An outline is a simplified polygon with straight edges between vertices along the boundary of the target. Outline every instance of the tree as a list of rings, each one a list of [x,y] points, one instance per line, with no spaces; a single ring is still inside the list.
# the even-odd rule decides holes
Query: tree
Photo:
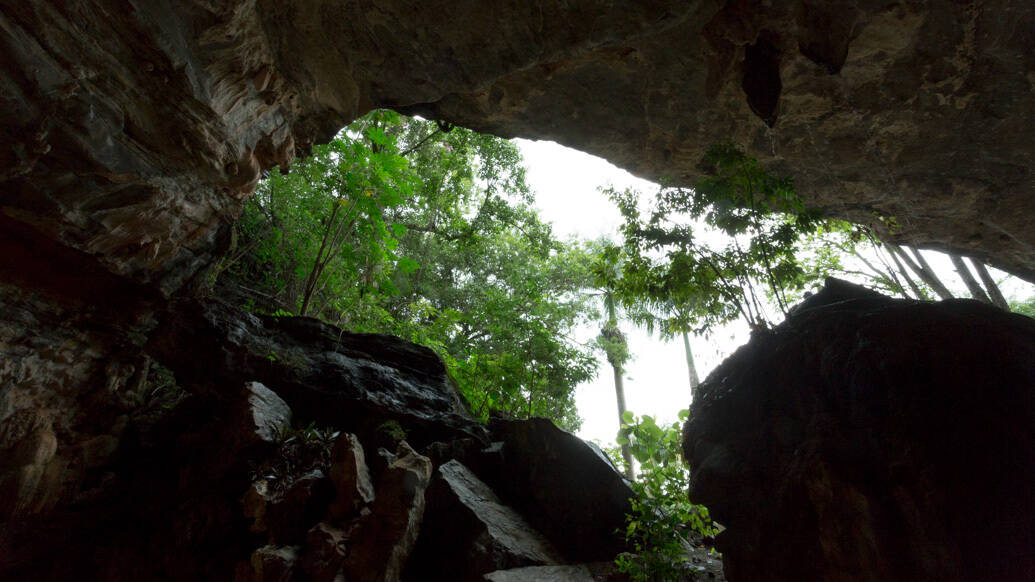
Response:
[[[621,248],[603,240],[598,247],[592,267],[592,283],[596,295],[600,298],[604,319],[597,342],[604,353],[609,364],[612,368],[620,428],[623,424],[627,411],[624,387],[624,366],[630,356],[625,336],[619,327],[619,279],[621,275]],[[630,480],[635,479],[631,453],[628,444],[620,444],[626,475]]]
[[[312,315],[357,331],[395,334],[433,348],[441,355],[474,413],[483,417],[496,410],[516,416],[546,416],[573,430],[580,423],[574,403],[573,387],[593,375],[596,364],[589,348],[570,339],[571,329],[594,314],[590,301],[578,292],[586,286],[588,258],[577,244],[558,241],[536,215],[516,146],[504,140],[379,110],[362,117],[285,174],[272,171],[246,206],[237,231],[237,245],[224,259],[219,292],[254,310]]]
[[[622,278],[626,295],[649,303],[674,305],[676,317],[670,319],[674,330],[702,332],[741,316],[753,329],[768,327],[771,319],[766,305],[769,298],[785,314],[789,306],[789,291],[800,290],[807,282],[806,271],[796,255],[800,238],[816,231],[820,222],[813,212],[806,211],[795,194],[788,179],[778,179],[765,172],[755,160],[727,145],[710,149],[706,159],[711,176],[699,182],[695,189],[661,188],[648,217],[644,218],[639,207],[639,193],[608,191],[626,220],[623,229],[627,259]]]

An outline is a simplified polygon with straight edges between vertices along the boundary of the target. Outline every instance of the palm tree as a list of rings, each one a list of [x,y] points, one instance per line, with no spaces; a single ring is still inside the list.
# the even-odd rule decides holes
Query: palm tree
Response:
[[[619,313],[618,282],[621,272],[620,264],[621,250],[611,242],[603,241],[590,269],[595,290],[594,295],[600,297],[604,313],[605,320],[597,340],[612,368],[614,381],[620,427],[625,424],[626,403],[624,389],[624,365],[628,360],[629,354],[625,335],[619,327]],[[631,481],[634,477],[632,456],[627,442],[620,445],[626,470],[625,474]]]

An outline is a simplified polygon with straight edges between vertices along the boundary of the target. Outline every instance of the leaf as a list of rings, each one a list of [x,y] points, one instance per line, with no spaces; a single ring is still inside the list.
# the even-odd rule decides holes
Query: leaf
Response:
[[[634,418],[634,414],[630,411],[626,411],[622,413],[621,418],[622,423],[627,424],[633,424]]]
[[[415,272],[419,268],[419,264],[415,261],[407,257],[400,257],[396,263],[397,269],[401,272],[405,274],[409,274]]]

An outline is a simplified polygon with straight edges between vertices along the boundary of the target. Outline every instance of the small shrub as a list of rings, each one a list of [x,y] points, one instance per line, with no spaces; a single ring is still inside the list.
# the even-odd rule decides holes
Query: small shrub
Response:
[[[693,572],[690,568],[688,552],[691,547],[690,541],[714,535],[718,531],[704,506],[692,504],[687,500],[686,485],[689,479],[689,471],[682,459],[680,451],[680,426],[690,413],[685,410],[679,412],[679,421],[669,426],[659,426],[652,417],[645,415],[638,418],[628,411],[623,418],[624,425],[618,435],[618,444],[628,444],[632,455],[640,466],[640,475],[633,484],[632,512],[627,517],[625,536],[635,549],[635,553],[624,553],[615,560],[621,571],[637,581],[676,581],[693,579]]]

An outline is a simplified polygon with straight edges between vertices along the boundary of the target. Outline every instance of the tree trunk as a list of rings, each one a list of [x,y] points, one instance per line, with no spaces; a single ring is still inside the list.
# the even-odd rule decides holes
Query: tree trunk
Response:
[[[984,290],[973,276],[966,264],[960,256],[954,253],[950,253],[949,257],[955,269],[965,284],[973,298],[986,303],[991,304],[989,297],[985,294]]]
[[[923,291],[910,276],[908,271],[904,266],[894,251],[895,250],[890,250],[890,246],[888,246],[889,249],[888,253],[892,259],[896,266],[896,267],[903,277],[918,299],[922,300],[925,299],[925,294]]]
[[[683,344],[688,371],[691,397],[691,402],[695,401],[697,389],[700,383],[699,377],[696,368],[689,340],[688,333],[684,331],[682,334]]]
[[[992,303],[1004,310],[1010,311],[1010,306],[1001,292],[998,286],[990,274],[985,266],[981,261],[969,258],[979,276],[984,284]]]
[[[626,407],[623,378],[623,372],[620,366],[612,364],[619,419],[619,425],[624,427],[625,423],[623,416],[626,411]],[[629,449],[629,444],[621,444],[621,452],[626,465],[626,475],[628,479],[633,480],[634,476],[632,455]]]
[[[916,262],[901,248],[890,243],[886,243],[891,250],[897,253],[902,260],[942,299],[951,299],[954,297],[935,274],[918,250],[911,249],[916,257]]]

